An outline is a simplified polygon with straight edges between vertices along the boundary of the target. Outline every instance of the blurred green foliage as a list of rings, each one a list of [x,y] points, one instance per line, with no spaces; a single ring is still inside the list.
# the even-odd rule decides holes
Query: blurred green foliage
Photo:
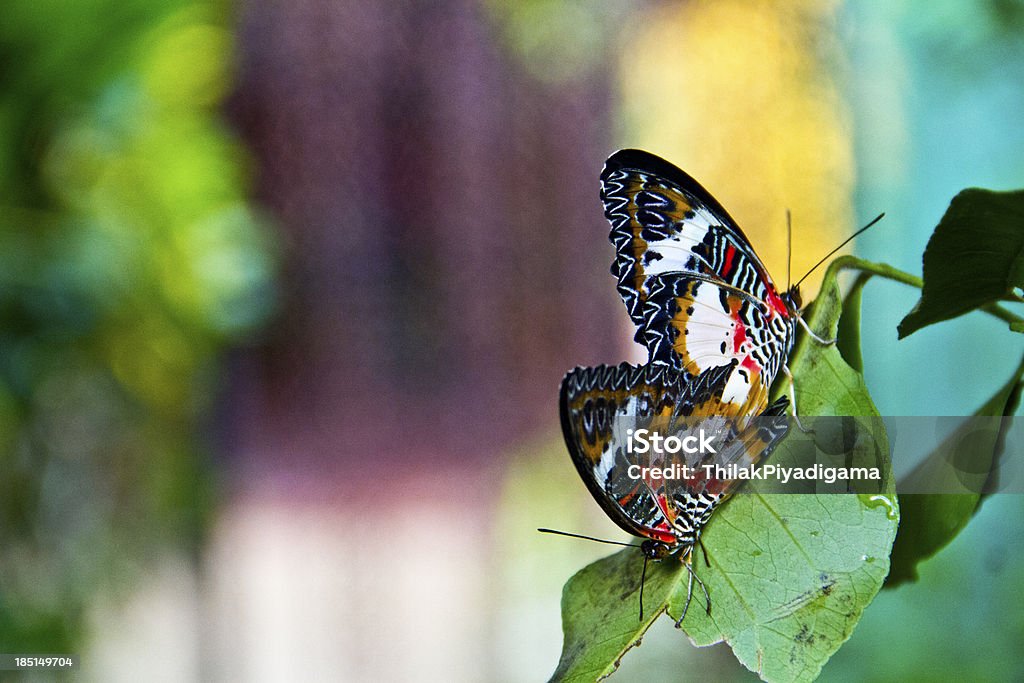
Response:
[[[216,383],[218,355],[228,345],[246,342],[273,308],[274,247],[267,228],[246,200],[245,156],[217,114],[229,82],[231,39],[225,5],[183,0],[8,0],[0,12],[0,615],[0,651],[73,652],[91,599],[104,587],[129,586],[141,567],[170,547],[195,549],[212,502],[212,483],[199,437]]]
[[[510,55],[520,63],[531,76],[544,83],[556,85],[569,83],[596,68],[606,68],[607,52],[602,48],[609,43],[609,36],[617,31],[625,13],[631,8],[632,3],[610,3],[598,7],[584,0],[486,0],[483,5],[495,20],[503,42]]]

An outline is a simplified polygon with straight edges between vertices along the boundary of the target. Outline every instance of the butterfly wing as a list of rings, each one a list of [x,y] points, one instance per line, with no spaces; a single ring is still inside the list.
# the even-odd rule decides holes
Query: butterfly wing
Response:
[[[724,394],[725,401],[744,405],[753,392],[766,404],[767,392],[792,344],[795,318],[793,309],[780,297],[766,269],[740,228],[719,203],[693,178],[660,157],[638,150],[621,150],[607,160],[601,178],[605,214],[612,226],[610,237],[617,254],[611,270],[618,280],[617,288],[637,329],[636,340],[648,348],[651,361],[694,377],[711,368],[737,362],[738,368]]]
[[[786,419],[766,423],[764,419],[783,415],[788,402],[783,398],[761,414],[749,412],[753,406],[723,402],[722,396],[736,368],[734,364],[711,369],[696,378],[689,378],[657,365],[638,366],[622,365],[575,369],[566,375],[561,387],[561,414],[563,435],[576,468],[591,494],[615,523],[633,535],[657,540],[672,546],[691,545],[717,505],[734,490],[741,480],[721,480],[700,471],[689,479],[630,475],[629,467],[664,468],[677,464],[694,468],[712,461],[722,464],[757,464],[765,458],[786,433]],[[638,453],[628,451],[629,429],[649,428],[665,435],[705,429],[721,434],[719,454],[706,456],[659,452]],[[759,415],[762,419],[752,420],[750,415]]]
[[[704,465],[718,465],[725,471],[734,464],[741,468],[754,469],[772,453],[788,432],[788,423],[785,412],[790,402],[783,396],[760,414],[746,412],[751,406],[738,407],[731,403],[723,403],[721,412],[710,415],[698,416],[703,428],[721,435],[720,447],[715,454],[709,454],[700,461],[695,477],[685,480],[666,480],[664,494],[677,510],[675,516],[681,543],[694,543],[715,509],[729,497],[745,480],[718,475],[714,469],[709,473]]]
[[[563,435],[573,462],[591,494],[611,519],[628,533],[675,545],[676,539],[665,501],[657,501],[647,482],[627,476],[631,464],[647,464],[638,455],[627,452],[627,425],[638,427],[658,415],[670,415],[685,391],[685,385],[664,366],[636,366],[621,364],[575,369],[567,374],[561,385],[560,404]]]

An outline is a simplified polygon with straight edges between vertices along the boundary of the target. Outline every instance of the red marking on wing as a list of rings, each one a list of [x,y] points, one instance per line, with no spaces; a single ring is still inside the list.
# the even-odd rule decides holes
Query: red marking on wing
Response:
[[[724,278],[729,278],[732,270],[736,250],[733,245],[728,245],[725,256],[725,261],[721,275]]]
[[[667,521],[661,523],[657,529],[651,529],[653,538],[667,544],[673,545],[679,541],[671,529]],[[661,494],[654,496],[654,498],[665,519],[668,520],[673,518],[668,509],[668,502],[664,495]]]
[[[733,349],[733,353],[739,353],[743,344],[747,341],[746,327],[742,321],[736,318],[734,324]]]
[[[670,518],[670,514],[668,508],[668,504],[666,499],[664,495],[657,495],[655,498],[656,502],[660,509],[662,513],[666,518]]]
[[[679,541],[677,537],[669,528],[668,524],[663,522],[659,525],[659,529],[647,529],[649,537],[655,540],[670,546],[677,545]]]
[[[655,527],[643,527],[643,534],[654,540],[673,546],[678,543],[678,539],[671,526],[667,521],[663,521]],[[667,502],[663,495],[652,496],[659,508],[665,520],[671,519],[667,506]],[[636,487],[625,496],[619,499],[619,504],[624,507],[637,495],[640,489],[640,483],[638,482]],[[649,476],[646,481],[652,492],[654,482]]]
[[[769,287],[768,292],[767,303],[771,310],[785,317],[789,317],[790,313],[786,305],[774,290],[775,289]]]
[[[760,373],[761,368],[751,354],[743,352],[743,345],[748,341],[747,328],[739,314],[739,308],[737,304],[730,312],[733,323],[734,330],[733,335],[733,347],[732,352],[737,355],[744,354],[740,365],[753,373]]]

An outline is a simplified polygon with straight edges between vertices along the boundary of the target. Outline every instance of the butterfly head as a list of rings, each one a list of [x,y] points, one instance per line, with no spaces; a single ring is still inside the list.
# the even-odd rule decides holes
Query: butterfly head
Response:
[[[640,545],[643,555],[649,560],[661,560],[669,556],[674,549],[664,542],[651,539],[647,539]]]
[[[781,299],[792,316],[798,315],[802,308],[802,297],[799,290],[799,285],[795,285],[781,295]]]

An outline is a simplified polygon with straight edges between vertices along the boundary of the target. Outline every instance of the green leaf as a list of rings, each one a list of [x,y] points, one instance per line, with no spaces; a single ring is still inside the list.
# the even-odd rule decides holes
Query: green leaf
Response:
[[[872,278],[872,273],[862,272],[852,286],[843,301],[842,309],[837,332],[837,348],[845,362],[853,369],[859,373],[863,373],[863,363],[860,342],[861,305],[863,286]]]
[[[1003,445],[1001,437],[1006,427],[1006,421],[993,421],[991,417],[1013,415],[1019,402],[1024,365],[1023,361],[1006,384],[974,414],[979,420],[967,420],[907,476],[907,486],[924,488],[929,481],[934,484],[950,474],[948,463],[958,446],[969,436],[972,454],[971,470],[983,478],[968,493],[924,494],[905,494],[900,497],[902,519],[892,553],[892,567],[885,587],[891,587],[917,579],[917,565],[949,543],[966,525],[978,510],[983,496],[980,492],[987,489],[988,479],[999,459]]]
[[[875,501],[856,495],[775,494],[736,496],[705,536],[711,567],[697,566],[714,602],[711,618],[697,605],[683,621],[688,634],[699,647],[726,640],[741,663],[768,681],[812,681],[834,652],[849,638],[864,608],[879,590],[886,575],[897,515],[893,495]],[[668,609],[670,615],[678,618],[686,597],[686,576],[681,576]]]
[[[643,557],[637,549],[626,549],[591,564],[572,577],[563,588],[562,607],[564,638],[563,651],[552,681],[576,682],[595,681],[609,675],[617,668],[624,653],[640,643],[640,639],[649,627],[663,612],[675,585],[680,566],[676,562],[649,563],[644,589],[645,614],[642,622],[639,617],[639,596]]]
[[[898,326],[898,334],[901,339],[926,326],[990,305],[1012,294],[1013,289],[1024,286],[1024,191],[1000,192],[973,188],[964,190],[954,198],[929,241],[923,257],[924,284],[920,300]]]
[[[703,537],[710,567],[698,550],[695,569],[712,596],[712,615],[705,614],[703,596],[697,587],[682,627],[695,645],[702,646],[727,641],[742,664],[768,681],[813,681],[829,657],[849,638],[863,610],[878,591],[886,575],[897,515],[892,496],[820,495],[806,494],[736,495],[715,516]],[[643,561],[639,551],[627,549],[591,564],[572,577],[563,590],[562,609],[565,638],[560,663],[551,681],[596,681],[614,672],[624,654],[636,645],[654,620],[667,608],[672,619],[679,618],[687,597],[688,573],[674,559],[649,564],[644,588],[645,620],[638,619],[640,581]]]
[[[694,568],[711,595],[712,615],[704,611],[703,595],[697,587],[681,628],[699,646],[727,641],[741,663],[768,681],[811,681],[834,652],[850,636],[863,610],[880,589],[889,567],[888,559],[898,522],[898,509],[890,478],[885,495],[763,494],[743,489],[714,514],[702,536],[709,566],[700,551],[695,552]],[[644,589],[645,621],[638,621],[640,577],[643,563],[639,551],[628,549],[587,566],[566,584],[561,601],[565,644],[553,681],[592,681],[610,674],[662,610],[678,620],[687,598],[688,572],[673,559],[650,564]],[[801,415],[878,415],[860,375],[846,364],[835,345],[824,345],[804,336],[790,358]],[[822,338],[834,338],[842,308],[836,276],[841,266],[830,267],[808,322]],[[888,452],[883,433],[881,447]]]

